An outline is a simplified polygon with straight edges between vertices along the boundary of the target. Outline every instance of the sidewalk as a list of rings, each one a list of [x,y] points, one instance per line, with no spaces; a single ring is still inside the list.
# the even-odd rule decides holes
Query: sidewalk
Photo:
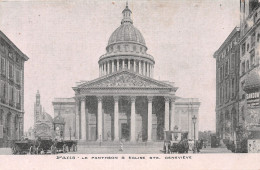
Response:
[[[215,148],[207,147],[208,148],[203,148],[199,151],[202,153],[233,153],[231,151],[226,148],[222,147]]]
[[[0,148],[0,155],[12,155],[12,151],[11,148]]]

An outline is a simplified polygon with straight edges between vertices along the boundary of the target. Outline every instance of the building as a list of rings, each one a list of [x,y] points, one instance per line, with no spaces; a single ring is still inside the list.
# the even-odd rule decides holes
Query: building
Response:
[[[259,4],[260,4],[258,0],[240,0],[240,25],[241,29],[240,34],[240,80],[239,84],[240,88],[239,93],[239,103],[240,117],[239,122],[247,132],[253,130],[259,126],[260,126],[260,107],[259,103],[260,99],[260,59],[259,55],[260,49],[260,11]],[[258,127],[258,133],[260,132]]]
[[[0,68],[1,73],[0,88],[0,100],[1,98],[0,105],[0,147],[6,147],[10,146],[11,141],[19,139],[23,136],[24,126],[24,62],[30,59],[18,49],[14,43],[10,40],[8,38],[4,33],[0,31],[0,57],[1,61]]]
[[[239,88],[238,83],[239,85],[239,45],[240,29],[236,26],[223,43],[219,48],[214,54],[214,58],[216,59],[216,132],[218,137],[223,140],[223,139],[234,140],[235,131],[238,124],[239,116],[238,118],[239,112],[239,95],[238,97]]]
[[[189,138],[194,138],[194,126],[192,122],[192,117],[194,114],[197,118],[195,129],[196,138],[198,138],[199,118],[198,112],[200,103],[197,99],[186,99],[178,97],[175,94],[178,88],[174,84],[174,82],[164,81],[158,81],[153,78],[154,72],[155,61],[153,56],[147,53],[147,47],[144,38],[139,30],[134,27],[131,17],[131,11],[127,4],[123,12],[123,18],[120,25],[112,34],[109,39],[105,54],[100,57],[98,62],[99,66],[99,78],[89,81],[80,82],[74,87],[76,104],[76,137],[82,141],[105,141],[114,140],[112,141],[124,140],[133,142],[140,141],[150,141],[163,140],[165,130],[176,130],[189,133]]]
[[[53,120],[52,116],[48,114],[48,113],[44,111],[44,109],[41,104],[40,99],[40,94],[38,90],[36,96],[36,101],[34,105],[34,125],[33,132],[34,138],[39,138],[37,137],[44,138],[52,138],[53,134],[53,128],[54,130],[53,124]]]
[[[54,123],[57,124],[64,124],[64,130],[62,133],[65,140],[67,140],[72,139],[72,140],[76,139],[76,131],[75,133],[76,127],[76,120],[75,118],[76,114],[75,99],[73,98],[55,98],[53,102],[52,102],[54,109]],[[62,120],[61,122],[57,120]],[[59,128],[60,130],[60,127]]]

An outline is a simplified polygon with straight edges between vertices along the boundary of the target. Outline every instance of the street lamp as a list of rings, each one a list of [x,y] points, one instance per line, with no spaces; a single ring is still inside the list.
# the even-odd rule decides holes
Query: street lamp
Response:
[[[72,131],[71,127],[69,127],[70,135],[70,141],[71,139],[71,129]]]
[[[195,115],[192,117],[192,119],[194,126],[194,153],[196,153],[196,142],[195,131],[195,127],[196,121],[197,119]]]

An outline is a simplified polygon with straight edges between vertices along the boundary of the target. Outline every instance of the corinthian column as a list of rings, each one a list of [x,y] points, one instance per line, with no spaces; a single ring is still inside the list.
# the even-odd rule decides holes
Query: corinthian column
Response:
[[[138,73],[141,74],[141,60],[139,60],[138,64],[139,68]]]
[[[81,100],[81,140],[86,141],[86,115],[85,104],[86,104],[85,102],[86,98],[84,97],[82,97]]]
[[[102,127],[103,129],[102,124],[103,120],[102,113],[102,96],[97,96],[98,102],[98,112],[97,116],[98,124],[98,128],[97,132],[98,132],[97,136],[97,140],[100,141],[102,141],[103,137],[102,139]]]
[[[107,70],[107,74],[110,74],[110,61],[108,61],[107,64],[108,69]]]
[[[164,123],[165,127],[164,127],[167,132],[169,129],[169,97],[165,97],[165,122]]]
[[[119,135],[118,126],[119,126],[118,121],[119,117],[118,116],[119,113],[118,112],[119,108],[118,107],[119,96],[114,96],[114,141],[118,141],[119,140],[119,136],[118,133]]]
[[[116,60],[117,66],[116,72],[117,71],[119,71],[119,59]]]
[[[122,59],[122,69],[126,68],[125,67],[125,59]]]
[[[151,141],[152,139],[152,101],[153,97],[152,96],[148,96],[148,132],[147,137],[148,135],[147,141]]]
[[[114,71],[114,68],[115,62],[113,59],[111,63],[112,65],[112,69],[111,73],[115,72]]]
[[[171,117],[170,123],[170,127],[172,128],[170,128],[173,132],[174,128],[174,125],[175,127],[174,122],[174,118],[176,118],[175,113],[175,98],[171,98],[171,108],[170,119]]]
[[[130,59],[128,59],[128,70],[130,70],[130,64],[131,66],[130,62]]]
[[[135,136],[135,122],[136,124],[135,120],[136,122],[135,113],[135,101],[136,97],[135,96],[131,96],[131,140],[129,141],[134,142],[136,141]]]
[[[79,128],[80,130],[79,124],[80,126],[79,122],[80,124],[79,119],[79,101],[76,97],[75,102],[76,100],[76,138],[79,139],[80,135]]]
[[[133,60],[133,72],[136,72],[136,60]]]

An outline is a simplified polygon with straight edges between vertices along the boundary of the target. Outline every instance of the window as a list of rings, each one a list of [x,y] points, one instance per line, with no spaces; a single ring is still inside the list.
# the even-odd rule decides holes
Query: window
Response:
[[[257,11],[256,14],[255,14],[253,19],[255,24],[257,20]]]
[[[9,78],[11,78],[12,80],[13,76],[13,67],[10,63],[9,66]]]
[[[250,46],[248,42],[247,47],[247,51],[248,51]]]
[[[259,2],[257,1],[259,0],[250,0],[249,3],[249,15],[253,12],[255,8],[257,8]]]
[[[120,46],[118,44],[117,49],[119,53],[120,51]]]
[[[221,66],[219,76],[221,82],[222,80],[222,68]]]
[[[234,70],[235,68],[235,54],[232,54],[231,59],[231,69]]]
[[[228,74],[228,61],[226,61],[225,66],[225,76],[229,75]]]
[[[19,84],[20,84],[20,71],[18,70],[16,70],[16,83]]]
[[[252,68],[255,64],[255,51],[253,50],[250,54],[250,60],[251,66]]]
[[[14,93],[15,93],[13,88],[11,88],[11,101],[14,101]]]
[[[125,51],[128,52],[129,50],[129,49],[128,45],[125,45]]]
[[[246,54],[245,53],[245,46],[246,46],[244,42],[242,45],[242,55]]]
[[[2,94],[3,98],[6,98],[6,84],[4,84],[3,87],[3,93]]]
[[[246,72],[249,71],[250,67],[249,66],[249,61],[247,59],[246,64]]]
[[[241,74],[244,74],[245,72],[245,63],[244,61],[241,65]]]
[[[255,46],[255,32],[253,32],[253,34],[251,36],[251,48]]]
[[[257,36],[257,42],[259,42],[260,38],[260,33],[258,33]]]
[[[13,54],[10,52],[9,51],[8,56],[11,58],[13,58]]]
[[[3,58],[1,58],[1,73],[5,75],[5,59]]]
[[[233,77],[232,82],[232,97],[234,97],[235,93],[235,79]]]
[[[0,125],[3,125],[3,110],[0,110]]]
[[[21,93],[22,92],[18,91],[17,103],[20,104],[21,104]]]

